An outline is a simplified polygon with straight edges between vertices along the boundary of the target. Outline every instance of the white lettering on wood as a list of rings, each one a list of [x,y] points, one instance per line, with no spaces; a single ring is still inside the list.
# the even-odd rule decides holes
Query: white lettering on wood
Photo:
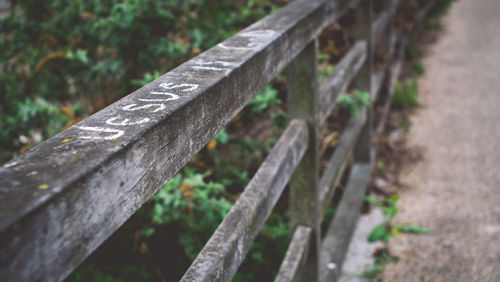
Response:
[[[276,37],[278,34],[278,32],[271,30],[255,30],[253,31],[249,31],[238,34],[235,36],[240,37],[247,38],[246,42],[242,40],[235,42],[238,44],[235,46],[227,45],[227,43],[220,43],[216,45],[223,49],[230,50],[240,50],[245,51],[249,50],[258,49],[266,43],[271,39]]]
[[[192,91],[198,88],[200,86],[197,84],[188,84],[190,83],[175,84],[170,82],[168,83],[163,83],[158,86],[160,87],[169,90],[179,88],[187,88],[180,91]]]
[[[134,122],[130,122],[130,121],[131,120],[127,119],[122,120],[124,121],[118,122],[116,120],[121,118],[119,117],[114,117],[107,120],[106,119],[106,124],[110,125],[123,126],[139,124],[141,124],[149,122],[151,120],[148,118],[144,118],[140,120]]]
[[[135,111],[143,109],[147,109],[152,107],[156,107],[156,109],[151,112],[156,112],[164,110],[167,107],[163,104],[148,104],[140,106],[137,106],[137,104],[130,104],[123,107],[122,106],[122,110],[129,111]],[[160,100],[164,101],[163,99]]]
[[[238,64],[230,62],[220,61],[204,61],[198,60],[193,62],[195,65],[191,67],[194,69],[208,70],[221,71],[225,73],[225,75],[228,75],[232,70],[231,68],[227,68],[233,66],[237,66]]]
[[[114,133],[114,135],[110,135],[104,136],[100,135],[94,136],[79,136],[79,138],[83,139],[104,140],[113,140],[120,137],[124,134],[124,131],[110,128],[95,127],[83,126],[78,126],[77,128],[87,131],[91,131],[99,133]]]

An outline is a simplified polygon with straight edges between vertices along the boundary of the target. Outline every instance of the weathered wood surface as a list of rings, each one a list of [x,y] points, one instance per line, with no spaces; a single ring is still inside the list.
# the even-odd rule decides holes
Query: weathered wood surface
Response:
[[[358,139],[361,129],[366,122],[366,110],[363,110],[361,114],[356,117],[351,119],[345,129],[340,140],[337,145],[334,153],[328,163],[319,182],[320,192],[319,198],[322,206],[321,216],[322,218],[327,207],[330,203],[335,191],[335,189],[342,175],[349,156],[352,152],[352,150]]]
[[[206,244],[198,256],[180,281],[230,281],[252,244],[280,196],[283,190],[307,149],[309,136],[306,122],[301,120],[293,120],[248,185],[235,204]]]
[[[370,164],[357,164],[353,165],[346,189],[325,237],[322,244],[321,271],[320,281],[328,282],[335,281],[340,277],[342,266],[359,214],[370,179],[371,168]]]
[[[372,31],[373,43],[376,44],[377,40],[385,33],[389,25],[389,23],[392,18],[392,16],[390,10],[385,10],[385,11],[381,13],[373,23],[372,26]]]
[[[347,86],[353,77],[355,77],[359,70],[366,60],[366,41],[358,41],[341,60],[335,67],[334,72],[326,78],[319,88],[319,96],[321,113],[320,114],[320,124],[323,124],[336,105],[336,101],[339,95],[344,92]]]
[[[184,165],[255,95],[297,55],[325,26],[333,21],[355,1],[320,1],[298,0],[277,12],[250,26],[239,33],[67,130],[55,136],[0,168],[0,249],[0,280],[60,280],[93,251]]]
[[[390,26],[393,22],[394,16],[398,9],[401,2],[401,0],[391,0],[387,3],[389,7],[376,18],[372,25],[372,33],[373,43],[376,44],[377,40],[379,40],[381,36],[389,30]]]
[[[386,76],[386,69],[383,69],[376,72],[371,75],[372,79],[371,88],[372,101],[376,100],[381,89]]]
[[[372,25],[372,0],[365,0],[362,5],[359,5],[356,9],[356,38],[366,40],[367,44],[367,58],[365,63],[362,67],[354,81],[355,83],[354,87],[362,91],[370,92],[372,97],[374,97],[374,93],[372,91],[373,50]],[[372,117],[372,106],[370,105],[367,111],[367,121],[362,130],[354,151],[354,157],[356,161],[365,162],[370,162],[371,156]]]
[[[307,259],[305,264],[304,281],[317,281],[319,276],[319,247],[320,243],[319,196],[318,182],[319,174],[319,94],[317,82],[317,41],[312,41],[290,64],[286,70],[287,90],[288,94],[287,99],[287,108],[289,117],[303,119],[307,121],[309,133],[309,146],[301,162],[292,176],[289,185],[290,190],[289,195],[289,202],[290,230],[294,231],[297,226],[302,225],[311,228],[311,241]]]
[[[383,133],[388,116],[391,108],[393,96],[394,94],[395,86],[402,71],[403,63],[404,65],[404,61],[405,39],[401,39],[400,46],[397,55],[395,59],[391,64],[389,71],[389,78],[387,98],[384,105],[379,123],[376,126],[375,136],[379,136]]]
[[[276,277],[275,282],[291,282],[301,281],[301,274],[303,273],[306,260],[308,255],[309,247],[311,239],[311,228],[306,227],[302,226],[298,226],[295,231],[284,259],[280,267],[280,269]]]

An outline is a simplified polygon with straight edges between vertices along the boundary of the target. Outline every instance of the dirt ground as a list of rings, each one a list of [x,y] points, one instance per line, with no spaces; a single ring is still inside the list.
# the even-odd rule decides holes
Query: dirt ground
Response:
[[[434,229],[431,235],[413,235],[405,234],[392,238],[389,246],[391,253],[400,257],[399,262],[387,265],[384,275],[385,281],[500,281],[500,0],[458,0],[442,21],[444,29],[437,43],[432,46],[423,60],[427,72],[421,77],[419,86],[420,100],[424,107],[412,116],[408,139],[411,146],[423,148],[423,160],[401,173],[401,180],[407,187],[400,191],[399,212],[395,219],[396,223],[409,222]]]

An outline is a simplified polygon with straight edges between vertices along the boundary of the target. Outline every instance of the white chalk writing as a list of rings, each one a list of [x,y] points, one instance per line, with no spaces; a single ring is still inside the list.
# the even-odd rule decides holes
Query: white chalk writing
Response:
[[[106,124],[111,125],[123,126],[130,125],[141,124],[149,122],[151,120],[148,118],[144,118],[140,120],[134,122],[130,122],[130,119],[125,119],[120,122],[115,121],[118,119],[120,119],[120,117],[114,117],[107,120],[106,119]]]
[[[122,110],[129,111],[135,111],[143,109],[151,108],[152,107],[156,107],[156,109],[152,111],[153,113],[156,112],[164,110],[167,107],[163,104],[148,104],[140,106],[137,106],[137,104],[130,104],[123,107],[122,106]]]
[[[193,69],[209,70],[220,71],[224,72],[226,76],[227,75],[232,71],[232,69],[227,67],[236,66],[238,65],[236,63],[221,61],[202,61],[198,60],[193,62],[197,65],[192,66]]]
[[[168,90],[178,88],[182,88],[187,87],[187,88],[180,91],[192,91],[198,88],[200,86],[197,84],[187,84],[189,83],[175,84],[170,82],[168,83],[163,83],[158,86],[160,87]]]
[[[173,93],[162,91],[150,91],[149,95],[156,95],[157,98],[138,98],[137,100],[141,102],[149,102],[145,104],[134,103],[126,105],[121,108],[124,111],[135,111],[148,109],[152,114],[166,109],[165,102],[176,100],[180,98],[180,96]],[[96,140],[113,140],[121,136],[126,132],[123,130],[105,127],[82,126],[78,126],[76,128],[86,131],[94,132],[94,135],[79,135],[78,138]],[[142,118],[140,117],[136,120],[131,121],[130,119],[118,116],[109,118],[105,122],[106,125],[115,126],[126,126],[143,124],[152,120],[149,118]],[[198,84],[184,83],[178,84],[170,82],[162,83],[157,87],[167,90],[179,89],[180,91],[185,92],[196,90],[199,86]],[[225,62],[218,62],[215,64],[220,64],[225,65]],[[207,64],[201,61],[200,66],[206,65]]]
[[[100,136],[102,135],[94,136],[79,136],[79,138],[84,139],[105,140],[113,140],[117,138],[118,138],[124,134],[124,131],[115,129],[98,127],[80,126],[76,127],[78,128],[87,131],[91,131],[101,133],[114,133],[114,135],[108,136]]]
[[[234,46],[227,43],[220,43],[216,46],[228,50],[240,50],[245,51],[249,50],[258,49],[270,40],[278,35],[278,32],[271,30],[255,30],[253,31],[249,31],[238,34],[235,36],[240,37],[247,38],[247,41],[236,41],[236,45]]]

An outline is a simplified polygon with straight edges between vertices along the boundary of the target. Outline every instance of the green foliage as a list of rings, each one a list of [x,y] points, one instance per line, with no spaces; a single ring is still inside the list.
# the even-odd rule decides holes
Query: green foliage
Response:
[[[435,18],[439,18],[445,15],[451,8],[453,1],[454,0],[443,0],[438,2],[437,2],[434,8],[433,15],[431,15]]]
[[[252,113],[261,113],[268,109],[272,106],[276,105],[281,104],[281,100],[277,97],[278,93],[278,91],[274,89],[271,85],[266,85],[266,87],[252,100],[247,104],[251,107],[250,108]]]
[[[441,28],[441,26],[439,20],[434,18],[431,18],[424,21],[424,26],[426,29],[437,30]]]
[[[151,275],[148,270],[146,264],[133,265],[121,268],[119,275],[113,274],[114,275],[109,274],[92,264],[78,268],[80,269],[67,279],[67,281],[74,281],[83,282],[88,281],[111,282],[123,282],[134,281],[138,282],[143,281],[147,281],[151,279]]]
[[[418,79],[414,78],[409,82],[398,82],[395,87],[394,97],[392,103],[394,107],[402,109],[413,109],[419,106],[418,97]]]
[[[384,268],[378,265],[376,265],[371,268],[362,272],[360,275],[360,277],[365,278],[370,280],[370,281],[374,279],[380,274],[382,273],[383,269]]]
[[[0,143],[5,152],[0,151],[0,162],[6,160],[25,145],[34,145],[53,135],[69,124],[144,85],[192,57],[209,48],[276,9],[270,1],[260,0],[237,1],[185,0],[158,1],[148,0],[64,1],[60,0],[38,1],[20,1],[14,12],[0,20],[0,60],[5,63],[0,66],[0,125]],[[92,257],[70,276],[70,280],[83,281],[153,281],[158,269],[147,260],[151,253],[146,246],[139,250],[137,246],[148,244],[167,230],[177,234],[173,237],[181,247],[180,252],[170,255],[188,265],[196,256],[250,180],[252,174],[269,150],[269,143],[231,135],[225,128],[215,136],[212,145],[193,158],[199,165],[189,165],[162,187],[149,203],[137,212],[133,234],[116,236],[134,248],[123,252],[136,256],[137,264],[115,264],[112,269],[95,262]],[[288,227],[284,213],[273,213],[254,244],[241,277],[257,277],[262,271],[271,274],[277,269],[288,244]],[[250,111],[259,115],[269,113],[274,125],[282,127],[286,124],[286,118],[282,111],[276,108],[281,102],[275,89],[269,84],[250,104]]]
[[[387,168],[385,164],[382,160],[378,160],[375,165],[375,172],[380,175],[385,175],[387,172]]]
[[[425,73],[425,68],[422,63],[421,61],[417,61],[415,62],[414,62],[412,67],[413,71],[415,71],[416,74],[421,75]]]
[[[371,281],[383,281],[383,280],[379,278],[380,274],[383,272],[385,265],[391,262],[396,262],[400,259],[396,256],[391,255],[386,251],[382,251],[382,253],[378,255],[375,259],[375,263],[373,267],[369,269],[362,272],[359,276],[360,277],[368,279]]]
[[[368,237],[368,241],[371,242],[381,241],[388,242],[391,237],[390,229],[388,230],[387,226],[384,222],[384,224],[377,225],[371,232]]]
[[[432,233],[432,229],[428,228],[423,228],[413,224],[407,223],[402,224],[397,226],[396,227],[398,231],[404,233],[423,234],[428,234]]]
[[[406,44],[405,51],[406,55],[410,60],[417,59],[422,56],[422,52],[417,42],[412,40],[409,40],[408,44]]]
[[[146,0],[117,0],[95,1],[80,0],[70,1],[57,0],[39,1],[12,1],[17,4],[11,13],[0,20],[0,77],[0,121],[2,128],[0,136],[0,162],[5,161],[25,145],[17,141],[21,135],[27,136],[33,132],[39,132],[44,140],[63,128],[68,121],[59,111],[51,109],[40,109],[40,101],[44,101],[56,109],[64,105],[72,105],[78,101],[82,102],[83,115],[92,113],[180,64],[188,59],[209,48],[265,15],[276,10],[268,1],[197,0],[193,1],[177,0],[166,1]],[[38,142],[31,142],[27,145],[33,146]]]
[[[174,222],[178,222],[183,232],[179,243],[183,246],[186,253],[193,261],[199,251],[198,242],[206,242],[215,229],[222,220],[233,204],[224,197],[225,192],[224,185],[220,183],[204,180],[210,175],[210,171],[203,174],[198,173],[188,167],[168,182],[153,198],[153,206],[151,218],[154,224],[154,228]],[[152,235],[151,230],[148,230],[148,235]]]
[[[399,195],[395,194],[390,197],[384,198],[382,202],[378,201],[375,197],[371,196],[365,197],[365,201],[376,206],[382,210],[383,214],[387,217],[387,222],[377,225],[368,236],[368,242],[383,241],[388,242],[393,235],[397,235],[401,233],[428,234],[432,232],[432,230],[427,228],[422,228],[418,226],[413,224],[407,223],[396,225],[393,224],[393,219],[399,210],[397,207],[397,202],[399,199]]]
[[[230,135],[227,132],[225,128],[218,132],[214,139],[217,143],[223,144],[227,144],[228,143],[230,139]]]
[[[320,53],[317,58],[318,64],[318,84],[322,84],[326,77],[333,73],[334,69],[335,71],[335,66],[330,64],[329,65],[330,55],[322,53]]]
[[[408,118],[405,118],[401,119],[398,123],[399,128],[400,128],[404,131],[402,132],[408,133],[410,128],[411,124],[410,120]]]
[[[141,87],[151,82],[161,76],[161,73],[157,71],[153,71],[155,72],[149,73],[150,72],[145,73],[142,79],[134,79],[132,80],[132,84],[137,87]]]
[[[352,117],[358,115],[363,107],[367,107],[372,103],[372,98],[369,92],[359,90],[355,89],[351,94],[342,93],[337,100],[337,104],[342,108],[348,112]]]
[[[286,218],[288,217],[272,212],[249,251],[239,270],[234,277],[232,281],[236,282],[243,281],[272,281],[278,270],[289,243],[289,230]]]

